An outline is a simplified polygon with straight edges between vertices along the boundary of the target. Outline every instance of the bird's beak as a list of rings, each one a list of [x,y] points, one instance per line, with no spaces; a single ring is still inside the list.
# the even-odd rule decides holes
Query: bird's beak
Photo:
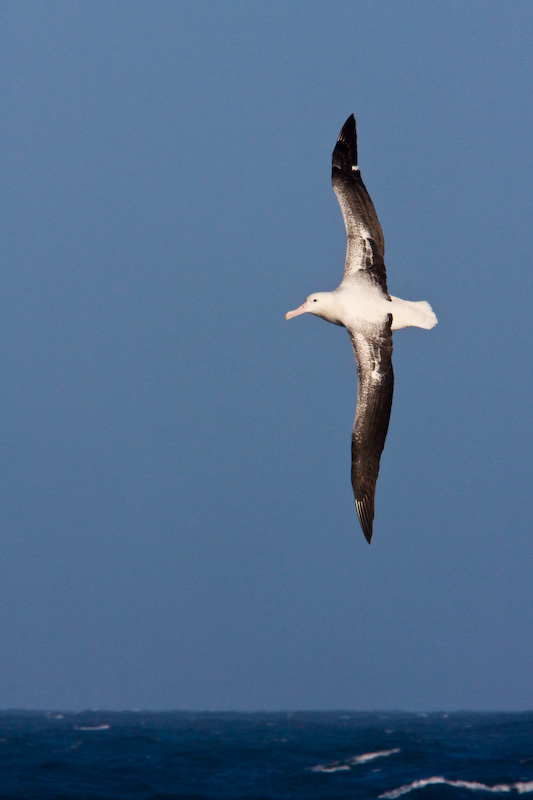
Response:
[[[309,311],[307,301],[306,300],[300,307],[292,311],[287,312],[286,317],[287,320],[291,318],[305,313]]]

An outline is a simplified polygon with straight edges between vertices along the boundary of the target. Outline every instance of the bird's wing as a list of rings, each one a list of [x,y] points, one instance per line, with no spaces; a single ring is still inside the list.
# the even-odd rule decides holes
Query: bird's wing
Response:
[[[352,484],[358,517],[366,539],[370,543],[372,535],[374,512],[374,497],[380,462],[389,424],[392,403],[394,379],[391,359],[393,346],[391,329],[392,315],[388,315],[382,324],[369,324],[348,329],[356,358],[358,378],[357,405],[352,435]]]
[[[343,281],[350,281],[359,273],[365,273],[387,293],[386,274],[384,260],[384,242],[383,233],[374,206],[363,182],[357,163],[357,144],[355,119],[352,113],[342,128],[332,155],[332,184],[341,208],[347,235],[347,251]]]

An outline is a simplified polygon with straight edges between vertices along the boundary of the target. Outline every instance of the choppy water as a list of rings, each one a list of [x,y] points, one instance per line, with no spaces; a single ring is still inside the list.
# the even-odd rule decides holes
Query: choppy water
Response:
[[[444,714],[354,713],[350,712],[253,714],[108,712],[58,713],[0,712],[0,797],[4,800],[132,798],[210,800],[290,800],[393,798],[448,798],[456,800],[488,797],[533,796],[533,713],[511,714]]]

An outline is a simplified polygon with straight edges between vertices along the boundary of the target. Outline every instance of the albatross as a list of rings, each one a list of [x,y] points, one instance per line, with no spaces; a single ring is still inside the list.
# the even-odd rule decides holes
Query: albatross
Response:
[[[370,545],[373,531],[375,491],[381,457],[389,425],[393,394],[392,331],[411,326],[430,329],[437,324],[437,319],[428,301],[405,301],[388,293],[384,255],[384,237],[374,206],[362,179],[357,158],[356,122],[353,113],[344,124],[332,153],[332,184],[342,212],[347,236],[347,251],[342,282],[334,291],[313,293],[296,309],[286,314],[286,320],[308,312],[348,330],[355,356],[358,380],[356,413],[352,433],[352,457],[351,478],[357,513],[363,533]]]

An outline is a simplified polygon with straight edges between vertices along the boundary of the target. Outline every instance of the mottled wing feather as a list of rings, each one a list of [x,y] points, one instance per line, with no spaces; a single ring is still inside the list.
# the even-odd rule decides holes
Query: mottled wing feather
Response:
[[[358,378],[357,407],[352,434],[352,484],[357,512],[366,539],[370,543],[373,529],[375,489],[380,465],[380,459],[384,446],[389,424],[392,403],[394,379],[391,359],[393,346],[391,328],[392,316],[388,315],[382,326],[369,324],[355,329],[348,329],[356,358]]]
[[[383,233],[374,206],[363,182],[357,164],[357,147],[355,118],[351,115],[341,130],[332,157],[332,184],[341,208],[347,235],[347,251],[343,281],[350,281],[359,273],[364,272],[387,293],[386,274],[384,260],[384,242]]]

